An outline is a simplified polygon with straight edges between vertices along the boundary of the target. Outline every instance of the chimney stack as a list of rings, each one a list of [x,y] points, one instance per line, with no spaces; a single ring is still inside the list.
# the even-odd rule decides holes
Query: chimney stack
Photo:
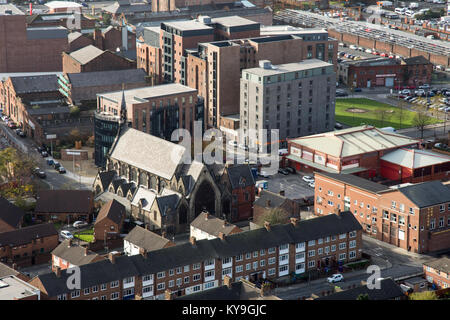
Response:
[[[219,237],[221,240],[225,240],[225,234],[223,232],[219,232],[218,238]]]
[[[59,278],[61,275],[61,268],[58,266],[56,266],[55,271],[56,276]]]
[[[18,264],[14,263],[12,265],[13,270],[17,270],[17,265]]]
[[[165,300],[173,300],[172,297],[172,292],[168,289],[166,289],[164,293],[165,297]]]
[[[145,248],[141,248],[140,247],[139,252],[144,258],[147,258],[147,250],[143,249]]]
[[[114,264],[115,264],[115,255],[113,253],[109,253],[108,257],[111,263]]]
[[[205,215],[205,220],[207,221],[208,220],[210,215],[209,212],[206,212]]]
[[[223,280],[223,284],[227,286],[230,290],[231,288],[231,278],[227,275],[226,275]]]
[[[223,220],[223,227],[225,228],[227,225],[227,221],[225,220]]]
[[[270,222],[266,221],[264,222],[264,226],[268,232],[269,230],[270,232],[271,226]]]
[[[196,245],[196,238],[191,236],[189,239],[189,240],[192,245]]]
[[[285,196],[285,190],[280,190],[279,193],[281,196]]]
[[[292,217],[291,216],[290,221],[293,226],[296,226],[298,222],[298,218]]]
[[[271,288],[270,287],[269,283],[265,283],[261,285],[260,292],[260,296],[262,297],[267,296],[270,291]]]
[[[164,238],[166,238],[166,234],[167,235],[165,231],[162,231],[161,237],[162,236]]]
[[[84,256],[87,256],[88,254],[88,246],[84,247]]]

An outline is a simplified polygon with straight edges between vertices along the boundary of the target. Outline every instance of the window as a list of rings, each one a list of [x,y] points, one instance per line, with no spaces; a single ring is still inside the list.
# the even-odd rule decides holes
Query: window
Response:
[[[236,262],[244,260],[243,259],[243,255],[241,254],[237,256],[236,257]]]
[[[62,294],[57,296],[57,300],[67,300],[67,295],[66,294]]]
[[[325,254],[328,254],[330,252],[330,248],[331,247],[327,246],[323,249],[325,249]]]
[[[258,256],[258,251],[254,251],[253,254],[253,258],[257,258]]]
[[[111,282],[110,286],[111,288],[115,288],[119,286],[119,281],[114,281],[112,282]]]
[[[322,255],[323,253],[323,248],[319,248],[318,251],[318,255]]]
[[[435,219],[434,218],[430,220],[430,230],[436,229],[435,228]]]
[[[134,277],[128,277],[124,279],[124,284],[133,283],[134,281]]]
[[[222,259],[222,264],[227,264],[231,262],[231,258],[229,257]]]
[[[276,248],[274,247],[270,248],[268,250],[269,255],[270,254],[272,254],[276,252]]]
[[[395,209],[396,207],[396,201],[391,201],[391,208]]]
[[[260,252],[260,256],[264,256],[265,254],[265,249],[261,249]]]
[[[249,259],[251,259],[251,253],[246,253],[246,257],[247,261]]]
[[[253,263],[253,269],[257,269],[258,267],[258,263],[259,262],[255,261]]]
[[[284,250],[288,249],[288,244],[282,244],[284,245],[280,245],[279,248],[280,252],[282,250]]]
[[[339,260],[338,258],[339,261],[347,259],[346,258],[346,253],[343,253],[339,254]]]
[[[352,231],[349,233],[349,237],[352,238],[356,237],[356,233],[357,235],[356,231]]]
[[[346,233],[341,234],[339,235],[339,239],[345,239],[346,237]]]
[[[165,288],[165,282],[161,282],[163,283],[159,283],[157,286],[157,290],[164,290]]]
[[[102,292],[103,291],[107,289],[107,284],[102,284],[101,287]]]
[[[335,241],[337,239],[336,235],[334,235],[331,237],[331,241]]]
[[[276,260],[276,258],[274,257],[272,257],[268,259],[268,263],[269,265],[274,264],[275,264]]]
[[[315,244],[315,240],[312,240],[308,241],[308,246],[314,246]]]
[[[182,278],[177,278],[176,280],[176,284],[177,286],[181,286],[182,284]]]
[[[289,255],[287,254],[283,254],[285,255],[280,255],[279,257],[279,261],[280,263],[289,259]]]
[[[90,288],[85,288],[84,291],[84,295],[89,295],[90,291]]]
[[[331,248],[332,253],[333,252],[336,251],[336,245],[332,245]]]
[[[356,246],[356,240],[353,240],[349,242],[349,248],[355,248]]]
[[[282,265],[284,266],[280,266],[279,269],[279,273],[281,273],[287,271],[288,271],[288,265]]]
[[[405,217],[400,215],[398,216],[399,220],[398,222],[399,224],[400,225],[405,225]]]
[[[409,207],[411,208],[409,208],[409,213],[413,215],[414,215],[414,208]]]
[[[442,204],[440,206],[440,212],[444,212],[445,210],[445,206],[446,205]]]
[[[275,268],[272,268],[268,270],[268,275],[271,276],[275,275],[276,271]]]
[[[343,250],[346,249],[346,243],[344,242],[345,243],[340,243],[339,246],[339,250]]]
[[[189,276],[185,276],[187,277],[184,277],[184,283],[189,283],[190,276],[189,278]]]
[[[169,289],[170,288],[174,286],[175,281],[174,280],[170,280],[168,284]]]
[[[75,298],[80,296],[80,290],[74,290],[76,291],[72,291],[71,294],[71,298]]]
[[[197,270],[201,268],[201,264],[199,263],[193,265],[193,270]]]
[[[236,273],[241,273],[243,270],[243,266],[241,265],[238,266],[237,265],[235,269]]]
[[[157,275],[157,279],[160,279],[165,277],[165,271],[161,272],[158,272]]]
[[[389,212],[385,210],[383,210],[383,219],[389,219]]]
[[[184,272],[189,272],[190,268],[190,267],[191,266],[187,265],[185,266],[184,267]],[[229,257],[228,259],[230,259]]]
[[[312,250],[308,251],[308,257],[311,257],[315,256],[315,250]]]
[[[260,267],[265,267],[265,260],[260,260]]]
[[[194,273],[193,278],[194,283],[195,281],[199,281],[201,277],[201,275],[199,274],[195,274]]]
[[[247,271],[251,269],[251,263],[247,263],[246,265],[246,269]]]
[[[393,213],[391,213],[391,221],[393,222],[397,222],[397,215]]]
[[[176,273],[179,274],[183,273],[182,272],[182,268],[181,267],[177,267],[176,269]]]
[[[205,271],[204,277],[205,275],[205,278],[214,276],[215,275],[215,271],[214,270],[210,270],[206,272]]]
[[[117,300],[119,297],[119,293],[117,292],[115,292],[111,294],[111,300]]]
[[[323,242],[323,238],[319,238],[321,239],[318,239],[318,244],[322,244]]]
[[[356,251],[350,251],[349,254],[349,259],[353,259],[356,258]]]
[[[315,267],[315,260],[312,260],[308,262],[308,267],[311,268]]]

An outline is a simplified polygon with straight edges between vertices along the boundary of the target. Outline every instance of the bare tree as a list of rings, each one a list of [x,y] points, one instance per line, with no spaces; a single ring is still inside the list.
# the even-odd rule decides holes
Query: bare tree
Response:
[[[431,123],[431,119],[426,113],[426,112],[423,108],[419,108],[421,109],[418,109],[414,117],[413,122],[413,126],[417,128],[420,131],[421,135],[421,139],[423,139],[423,135],[425,128],[425,126],[429,125]]]
[[[391,112],[390,114],[389,110],[381,109],[377,109],[376,111],[375,109],[376,115],[376,116],[381,123],[381,127],[384,127],[384,122],[390,118],[391,116]]]

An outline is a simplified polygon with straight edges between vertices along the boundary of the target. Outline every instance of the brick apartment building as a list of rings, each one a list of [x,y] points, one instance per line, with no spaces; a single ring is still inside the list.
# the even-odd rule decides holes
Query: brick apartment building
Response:
[[[0,233],[3,232],[12,231],[21,227],[25,213],[22,209],[13,204],[6,199],[0,196]]]
[[[32,215],[34,219],[42,221],[57,221],[66,222],[70,224],[78,220],[83,220],[87,222],[91,221],[94,207],[93,195],[91,191],[87,190],[41,190],[37,192],[36,206]]]
[[[67,29],[59,26],[49,27],[27,27],[26,22],[26,15],[15,6],[11,4],[0,4],[0,73],[25,72],[52,72],[62,70],[61,53],[68,49]]]
[[[59,91],[65,96],[69,104],[77,105],[92,104],[96,105],[97,94],[105,93],[124,89],[126,90],[148,86],[146,79],[146,75],[143,69],[127,69],[123,70],[118,70],[91,72],[73,73],[65,73],[58,76]]]
[[[287,161],[286,165],[290,166],[299,171],[311,172],[316,171],[335,173],[355,174],[368,177],[376,176],[380,170],[380,158],[387,153],[403,147],[417,148],[419,145],[419,141],[405,136],[384,131],[369,125],[356,127],[292,139],[288,139],[288,145],[289,155],[286,156]]]
[[[314,211],[316,215],[328,215],[343,210],[352,212],[367,234],[377,239],[394,245],[409,251],[419,253],[426,253],[450,248],[450,188],[439,181],[432,181],[416,184],[409,184],[390,187],[348,174],[338,174],[322,172],[315,172],[315,200]]]
[[[136,47],[136,35],[125,28],[118,26],[114,27],[110,26],[103,30],[95,29],[92,34],[83,34],[80,32],[76,31],[69,33],[68,37],[69,43],[69,52],[75,51],[89,45],[93,45],[102,50],[109,50],[115,52],[119,48],[126,53],[135,53]]]
[[[58,244],[58,233],[53,224],[49,223],[45,224],[40,224],[0,233],[0,261],[9,265],[15,264],[18,266],[27,266],[44,263],[50,261],[50,253]]]
[[[97,103],[97,114],[115,116],[119,116],[122,105],[125,102],[126,108],[127,121],[132,128],[169,140],[171,139],[172,132],[176,129],[183,128],[187,129],[193,136],[194,122],[199,121],[203,122],[203,100],[197,96],[197,90],[176,83],[147,87],[98,94]],[[124,96],[125,101],[122,101]]]
[[[355,61],[349,61],[341,62],[338,67],[339,81],[350,87],[367,88],[380,86],[385,87],[392,87],[405,86],[417,87],[421,85],[430,83],[434,65],[422,56],[418,56],[404,59],[394,59],[378,57]]]
[[[260,59],[260,67],[242,70],[240,94],[240,127],[245,140],[240,142],[258,149],[262,150],[264,143],[275,143],[263,135],[261,129],[278,130],[278,142],[286,143],[286,138],[330,131],[334,127],[335,93],[335,72],[332,64],[316,59],[309,59],[298,62],[273,66],[270,61]],[[254,129],[256,135],[251,134]]]
[[[423,263],[423,269],[424,275],[426,279],[430,284],[434,284],[437,289],[445,289],[450,287],[450,259],[447,257],[442,257],[438,259]]]
[[[69,73],[92,72],[97,71],[120,70],[136,68],[136,62],[124,57],[120,56],[109,50],[104,51],[92,45],[89,45],[80,49],[70,53],[66,52],[62,53],[62,68],[64,73]]]
[[[92,299],[96,300],[137,299],[164,299],[167,290],[177,296],[198,292],[220,286],[227,275],[233,282],[243,278],[252,281],[264,278],[277,278],[287,276],[292,273],[301,274],[308,272],[316,272],[324,267],[357,260],[361,257],[362,238],[361,227],[350,212],[343,212],[339,215],[331,215],[303,221],[294,220],[289,224],[272,226],[268,224],[263,228],[210,240],[197,240],[193,238],[187,243],[133,256],[110,256],[110,260],[102,261],[81,266],[81,290],[69,290],[65,285],[68,275],[65,270],[37,276],[29,282],[40,289],[44,299],[59,300],[81,300]]]

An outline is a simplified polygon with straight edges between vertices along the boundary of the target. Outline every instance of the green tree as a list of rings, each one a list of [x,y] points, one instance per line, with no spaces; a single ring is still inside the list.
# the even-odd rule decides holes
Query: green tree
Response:
[[[36,166],[36,162],[30,157],[28,155],[24,154],[13,148],[6,148],[0,152],[0,196],[10,199],[16,199],[23,196],[32,194],[33,190],[33,187],[31,183],[31,177],[33,169]]]
[[[257,224],[263,226],[265,221],[269,222],[272,225],[288,223],[289,221],[289,215],[286,210],[285,210],[281,208],[273,208],[262,215],[258,218],[256,222]]]
[[[368,294],[362,294],[358,295],[358,296],[356,300],[369,300],[369,298]]]
[[[422,291],[424,292],[419,292],[413,293],[409,296],[409,300],[438,300],[438,298],[435,292],[433,291]]]

